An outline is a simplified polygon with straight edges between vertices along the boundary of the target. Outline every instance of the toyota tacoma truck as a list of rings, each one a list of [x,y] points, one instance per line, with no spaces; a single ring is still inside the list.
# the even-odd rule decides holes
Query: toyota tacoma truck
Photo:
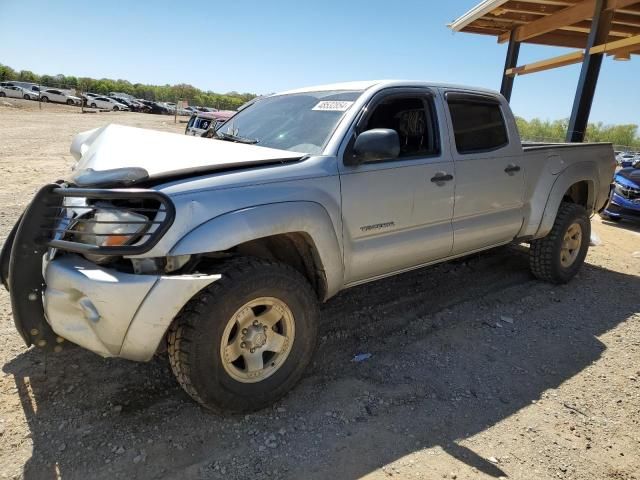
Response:
[[[15,326],[26,343],[56,353],[72,342],[105,357],[146,361],[165,349],[178,382],[193,399],[211,409],[247,411],[263,408],[283,396],[301,377],[314,352],[320,305],[345,288],[514,242],[529,243],[531,272],[542,281],[566,283],[576,274],[586,257],[590,236],[590,217],[605,205],[616,163],[611,144],[522,144],[510,106],[499,93],[482,89],[407,81],[374,81],[328,85],[285,92],[264,98],[241,111],[215,131],[214,140],[113,125],[77,134],[70,149],[77,162],[69,177],[41,187],[4,243],[0,264],[0,277],[10,293]]]

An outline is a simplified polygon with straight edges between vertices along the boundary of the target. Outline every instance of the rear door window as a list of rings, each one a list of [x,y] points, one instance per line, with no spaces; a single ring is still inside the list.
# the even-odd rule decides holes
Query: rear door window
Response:
[[[447,100],[454,132],[457,151],[461,154],[466,154],[496,150],[508,145],[508,139],[506,126],[499,102],[493,99],[486,97],[466,95],[448,94]]]

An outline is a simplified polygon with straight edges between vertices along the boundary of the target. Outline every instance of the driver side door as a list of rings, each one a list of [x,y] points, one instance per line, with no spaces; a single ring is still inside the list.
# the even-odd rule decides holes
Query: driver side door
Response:
[[[352,138],[346,148],[340,166],[345,274],[345,284],[355,284],[418,266],[448,256],[453,246],[453,233],[451,224],[454,196],[454,162],[441,148],[443,143],[437,121],[441,107],[431,90],[420,88],[390,89],[377,95],[367,107],[367,112],[357,124]],[[399,157],[350,166],[344,161],[352,152],[355,137],[362,132],[377,128],[396,129],[400,138],[401,149]]]

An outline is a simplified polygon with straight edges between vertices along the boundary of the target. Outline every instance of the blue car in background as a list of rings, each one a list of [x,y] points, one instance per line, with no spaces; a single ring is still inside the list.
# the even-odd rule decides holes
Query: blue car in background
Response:
[[[614,182],[607,205],[601,213],[602,218],[614,221],[618,221],[622,219],[640,221],[640,162],[637,162],[633,167],[623,168],[617,171],[614,177]]]

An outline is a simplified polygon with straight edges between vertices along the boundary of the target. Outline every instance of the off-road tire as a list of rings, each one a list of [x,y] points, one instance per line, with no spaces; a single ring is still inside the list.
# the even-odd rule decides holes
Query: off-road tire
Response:
[[[591,227],[589,217],[584,207],[573,203],[561,202],[553,227],[546,237],[531,241],[530,246],[529,261],[531,270],[534,276],[541,280],[557,284],[565,284],[575,276],[583,263],[589,247]],[[582,229],[581,245],[577,256],[570,266],[564,267],[561,263],[561,251],[564,235],[573,223],[578,223]]]
[[[317,336],[318,302],[316,294],[304,276],[287,264],[261,259],[244,257],[231,260],[215,271],[223,276],[194,296],[178,314],[168,332],[168,354],[171,368],[182,388],[195,400],[208,409],[215,411],[247,412],[261,409],[280,399],[299,381],[315,350]],[[291,311],[295,320],[295,336],[288,356],[276,371],[262,380],[254,383],[243,383],[231,377],[223,366],[220,351],[223,332],[228,322],[237,310],[251,300],[260,297],[274,297],[283,301]]]

